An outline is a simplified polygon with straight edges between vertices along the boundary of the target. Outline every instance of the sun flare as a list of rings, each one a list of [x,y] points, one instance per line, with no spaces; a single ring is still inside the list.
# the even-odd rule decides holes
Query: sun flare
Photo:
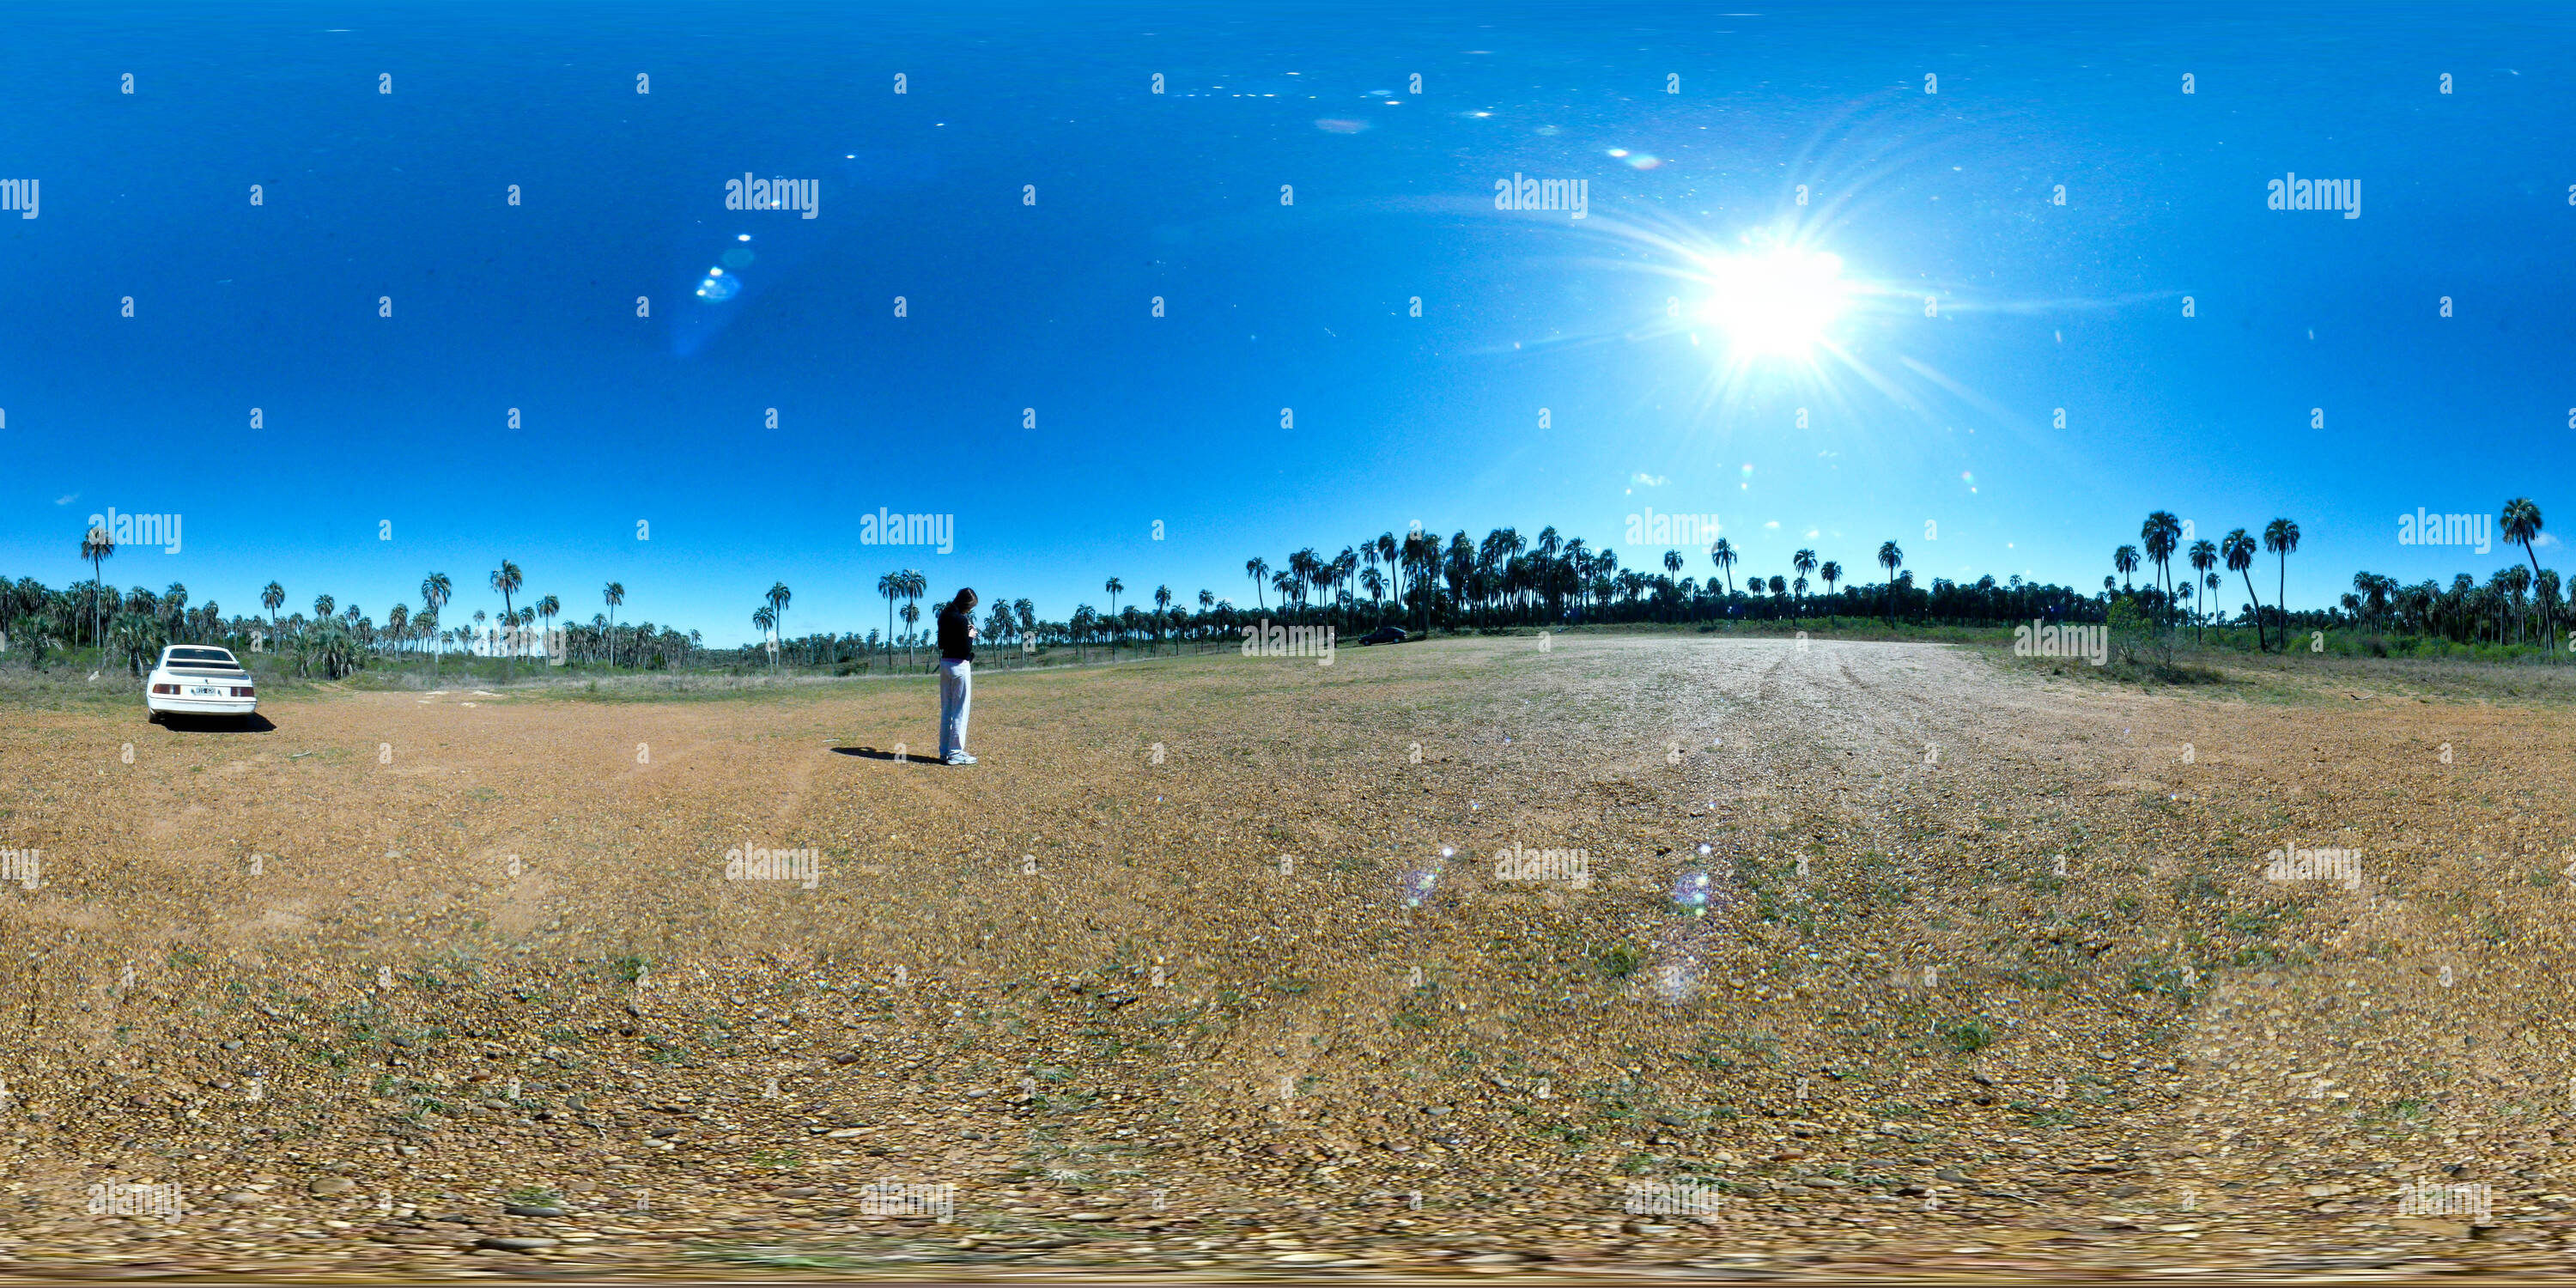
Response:
[[[1700,306],[1698,316],[1724,333],[1730,350],[1739,355],[1804,358],[1826,339],[1829,328],[1842,315],[1849,290],[1839,256],[1792,245],[1776,244],[1743,252],[1711,256],[1701,267],[1710,297]]]

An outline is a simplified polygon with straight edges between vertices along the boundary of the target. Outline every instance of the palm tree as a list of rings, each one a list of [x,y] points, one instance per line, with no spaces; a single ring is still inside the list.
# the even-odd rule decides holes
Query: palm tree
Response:
[[[113,556],[116,548],[112,535],[105,525],[93,527],[85,534],[80,546],[81,557],[93,562],[94,578],[92,599],[94,614],[94,641],[100,645],[104,660],[105,630],[105,596],[102,563],[104,558]]]
[[[2219,556],[2215,545],[2207,539],[2197,539],[2190,545],[2187,556],[2190,564],[2208,584],[2208,588],[2214,592],[2217,587],[2217,580],[2212,570],[2217,564]],[[2196,617],[2205,616],[2205,607]],[[2204,598],[2201,602],[2206,605],[2208,601]]]
[[[426,576],[420,588],[428,616],[433,623],[452,595],[452,583],[448,575],[441,572],[432,572]],[[273,581],[263,596],[265,602],[268,593],[274,593],[282,601],[283,593]],[[433,650],[433,678],[438,674],[438,654]],[[273,614],[275,605],[270,603]]]
[[[539,599],[535,605],[536,612],[544,619],[546,633],[551,634],[551,620],[561,612],[560,600],[554,595],[550,593]]]
[[[515,612],[511,607],[512,598],[523,585],[523,574],[515,564],[506,559],[490,576],[490,587],[505,596],[505,621],[515,620]],[[514,678],[514,648],[504,655],[504,683]]]
[[[1797,589],[1798,595],[1803,598],[1807,578],[1817,570],[1819,561],[1815,552],[1811,549],[1801,549],[1794,553],[1792,561],[1799,585]]]
[[[608,662],[611,667],[615,666],[615,655],[616,611],[622,604],[626,596],[626,590],[620,582],[611,581],[605,585],[603,591],[604,604],[608,609],[610,618],[607,639]]]
[[[313,605],[317,621],[331,617],[334,613],[336,601],[332,595],[324,594],[317,597]]]
[[[890,655],[893,646],[895,633],[893,626],[896,600],[904,595],[906,584],[902,572],[883,574],[876,585],[877,593],[886,598],[888,605],[887,647]]]
[[[1738,556],[1730,541],[1721,537],[1712,546],[1710,552],[1713,564],[1718,568],[1726,579],[1729,597],[1733,596],[1734,590],[1731,578],[1731,568],[1738,562]]]
[[[1079,604],[1067,622],[1068,631],[1077,647],[1077,663],[1087,660],[1085,649],[1088,634],[1097,622],[1097,610],[1086,604]]]
[[[2284,623],[2282,646],[2286,653],[2288,630],[2285,594],[2286,582],[2286,556],[2297,549],[2301,535],[2296,522],[2286,518],[2275,518],[2266,525],[2263,536],[2264,550],[2278,554],[2280,562],[2279,585],[2276,595]]]
[[[2500,529],[2507,540],[2521,544],[2530,560],[2535,580],[2540,574],[2533,543],[2543,530],[2543,517],[2537,505],[2526,498],[2517,498],[2506,502],[2499,520]],[[2551,600],[2555,598],[2554,594],[2542,595],[2540,604],[2552,659],[2558,652]]]
[[[792,599],[792,592],[783,581],[774,583],[764,597],[773,610],[773,616],[778,628],[782,654],[784,650],[784,636],[783,623],[784,615]]]
[[[1904,563],[1904,554],[1895,541],[1891,540],[1883,543],[1877,553],[1877,563],[1887,570],[1889,575],[1888,599],[1889,607],[1889,623],[1893,626],[1893,607],[1895,588],[1895,573]]]
[[[755,610],[750,619],[760,633],[763,644],[768,644],[777,622],[776,612],[772,606],[765,604]]]
[[[263,588],[260,597],[261,602],[272,615],[271,639],[274,640],[278,634],[277,614],[285,599],[285,593],[279,582],[273,580]]]
[[[1158,621],[1158,635],[1160,630],[1160,622],[1169,614],[1169,607],[1173,597],[1167,585],[1158,586],[1154,594],[1154,599],[1157,605]]]
[[[2134,593],[2130,580],[2131,576],[2140,565],[2140,557],[2138,549],[2134,546],[2123,544],[2115,549],[2113,561],[2115,569],[2121,577],[2123,593]]]
[[[386,636],[396,644],[396,654],[400,653],[400,643],[408,637],[408,632],[411,625],[407,605],[397,602],[389,612],[386,625]]]
[[[2172,588],[2170,577],[2170,562],[2180,543],[2182,528],[2181,521],[2169,512],[2159,510],[2151,513],[2142,526],[2141,536],[2148,558],[2158,566],[2167,600],[2167,612],[2171,612]]]
[[[2256,551],[2255,541],[2242,527],[2229,532],[2220,543],[2222,557],[2228,570],[2237,571],[2244,576],[2258,633],[2258,651],[2269,651],[2259,600],[2250,581],[2250,566]]]
[[[1402,549],[1396,537],[1390,532],[1384,532],[1373,543],[1381,562],[1388,568],[1391,583],[1390,595],[1400,613],[1403,587],[1399,561]],[[1545,538],[1550,542],[1554,541],[1552,528]]]
[[[911,627],[918,621],[920,614],[915,602],[928,594],[927,576],[919,570],[905,570],[902,574],[902,592],[908,601],[902,617],[907,625],[907,640],[908,662],[912,636]]]
[[[1123,584],[1118,577],[1112,576],[1105,581],[1104,588],[1111,601],[1110,611],[1108,619],[1112,659],[1114,663],[1118,633],[1116,628],[1117,616],[1117,597],[1123,590]],[[1305,552],[1308,563],[1312,564],[1312,551]]]
[[[2511,566],[2498,572],[2491,583],[2502,591],[2510,605],[2510,614],[2517,643],[2522,629],[2522,605],[2524,597],[2531,588],[2532,572],[2520,566]],[[2503,632],[2499,631],[2499,643],[2503,643]]]
[[[1245,571],[1256,587],[1256,607],[1266,611],[1266,605],[1261,596],[1261,590],[1265,580],[1271,575],[1271,569],[1265,559],[1257,556],[1246,561]]]
[[[1818,566],[1818,573],[1827,585],[1829,600],[1836,594],[1835,585],[1841,578],[1843,570],[1837,561],[1825,561]],[[1829,626],[1833,621],[1832,606],[1829,603]]]
[[[2398,588],[2395,579],[2366,571],[2354,574],[2353,584],[2361,604],[2360,613],[2366,623],[2377,624],[2390,606],[2391,600]]]

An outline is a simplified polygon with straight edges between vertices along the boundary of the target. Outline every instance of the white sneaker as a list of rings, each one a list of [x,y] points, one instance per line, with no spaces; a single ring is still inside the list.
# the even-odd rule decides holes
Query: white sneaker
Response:
[[[953,766],[961,766],[978,764],[977,758],[962,751],[951,752],[944,763]]]

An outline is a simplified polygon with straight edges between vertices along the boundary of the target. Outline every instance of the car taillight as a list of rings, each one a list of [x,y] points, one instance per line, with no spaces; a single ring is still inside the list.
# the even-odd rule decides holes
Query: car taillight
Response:
[[[255,696],[255,688],[248,686],[237,686],[232,689],[232,697],[249,698]]]
[[[179,692],[179,687],[174,684],[154,684],[151,690],[154,694],[175,695]]]

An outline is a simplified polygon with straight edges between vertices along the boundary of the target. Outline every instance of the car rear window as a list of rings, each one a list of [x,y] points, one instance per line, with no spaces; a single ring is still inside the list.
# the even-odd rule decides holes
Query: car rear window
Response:
[[[172,649],[167,660],[175,664],[237,666],[236,658],[222,650],[195,648]]]

